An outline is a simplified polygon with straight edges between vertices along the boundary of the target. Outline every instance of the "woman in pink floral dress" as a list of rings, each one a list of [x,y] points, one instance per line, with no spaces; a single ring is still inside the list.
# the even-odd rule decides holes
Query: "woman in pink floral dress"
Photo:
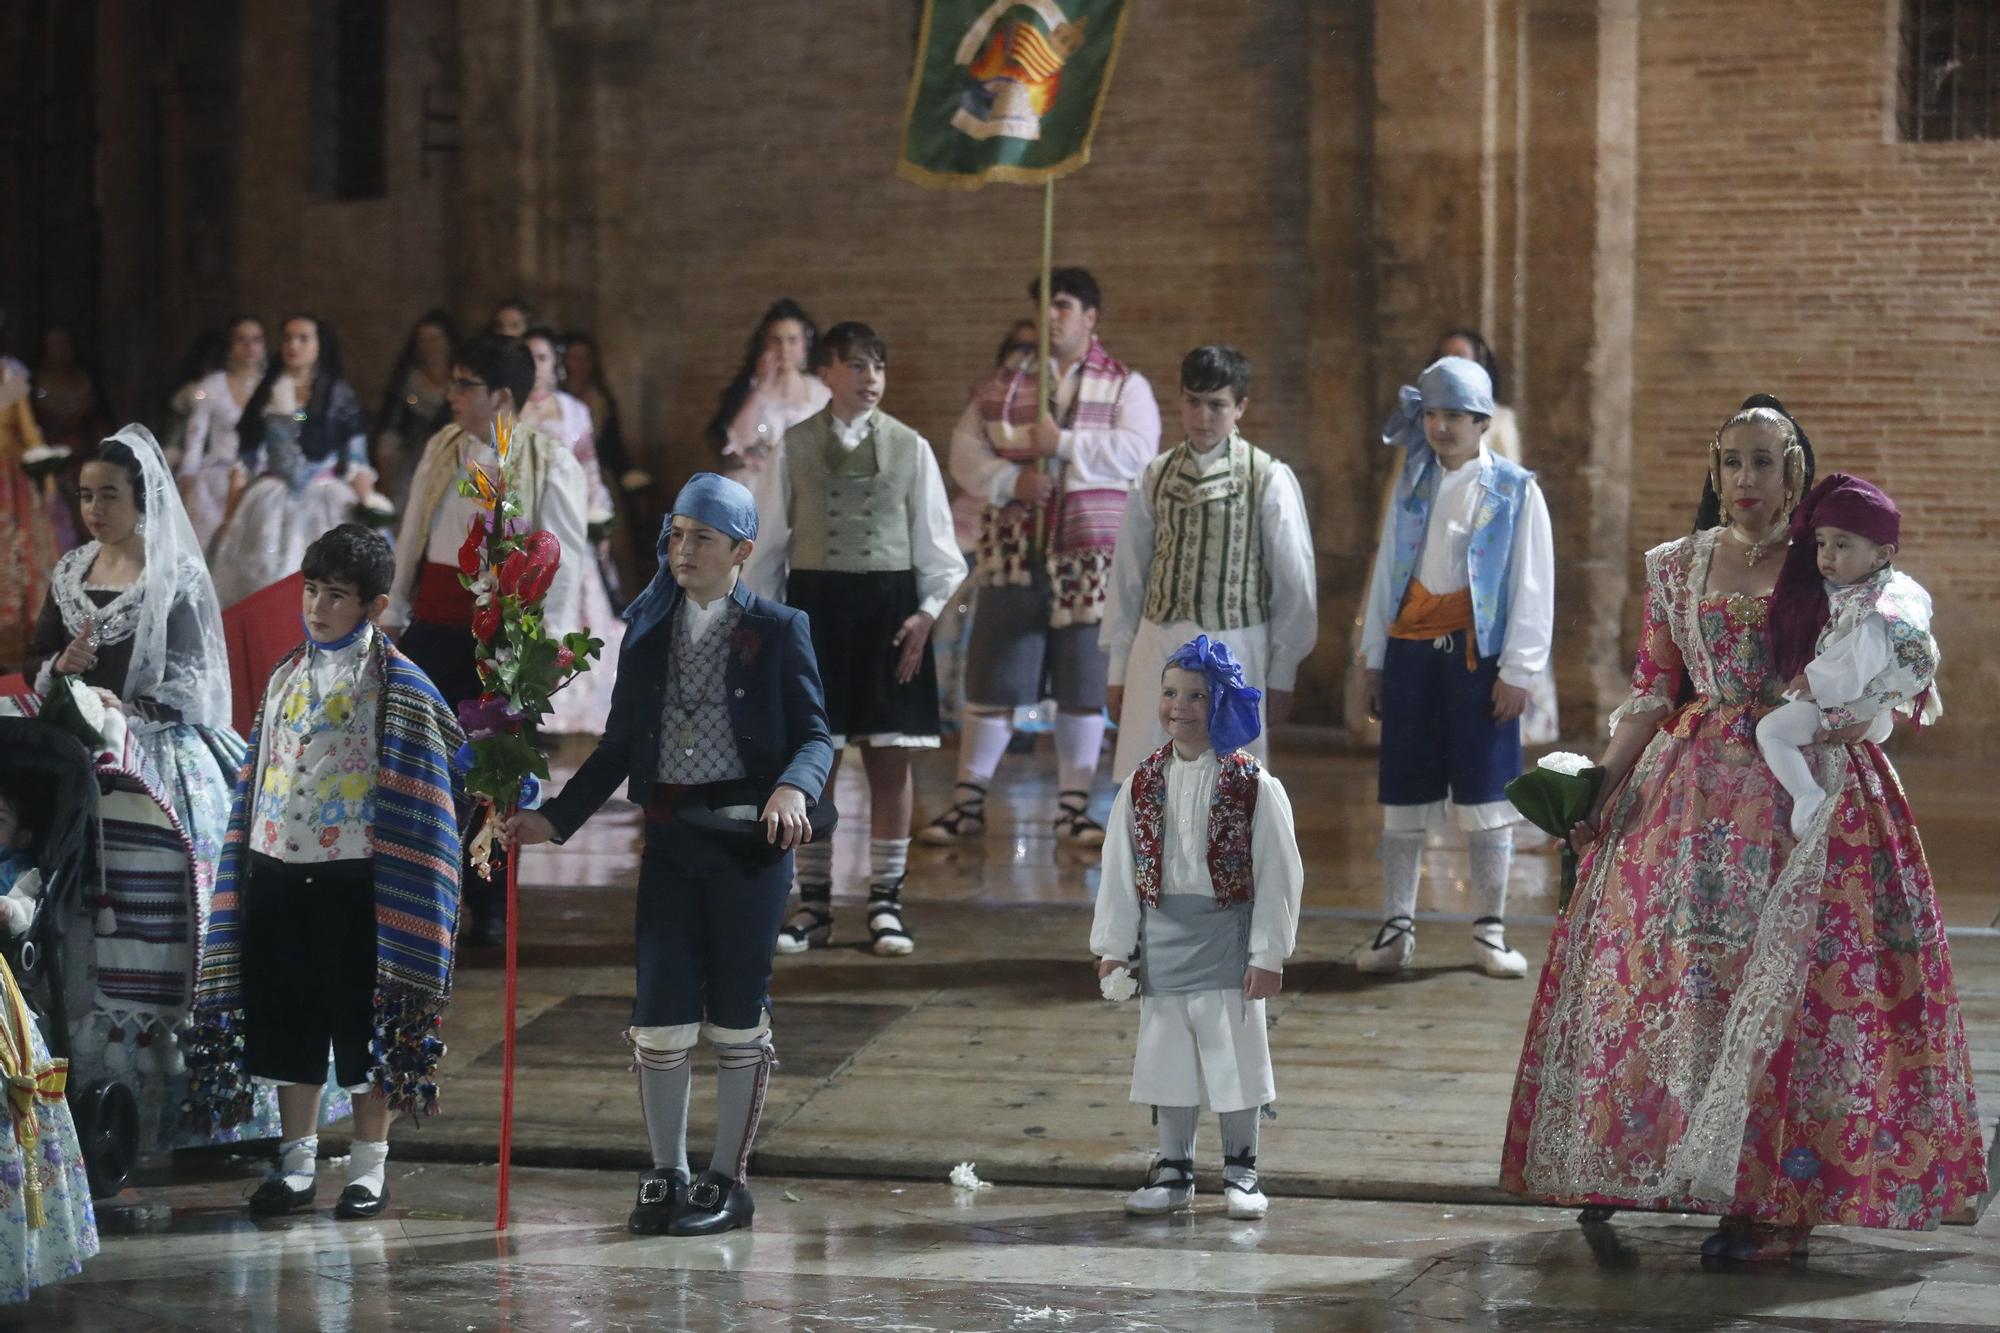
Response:
[[[1929,870],[1896,771],[1858,725],[1812,751],[1823,789],[1839,792],[1799,842],[1789,832],[1790,799],[1758,756],[1753,727],[1784,687],[1771,665],[1765,624],[1791,511],[1810,481],[1809,451],[1791,419],[1771,401],[1730,418],[1711,451],[1712,481],[1724,504],[1725,523],[1648,552],[1644,620],[1631,698],[1615,712],[1600,806],[1576,831],[1585,852],[1575,895],[1550,944],[1519,1067],[1503,1157],[1502,1183],[1509,1191],[1551,1201],[1722,1214],[1702,1253],[1733,1260],[1775,1259],[1799,1252],[1817,1224],[1927,1230],[1986,1190],[1986,1171],[1964,1030]]]

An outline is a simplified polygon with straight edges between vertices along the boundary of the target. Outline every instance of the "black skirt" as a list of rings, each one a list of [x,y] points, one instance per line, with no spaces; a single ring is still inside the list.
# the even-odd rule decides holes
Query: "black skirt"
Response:
[[[896,681],[896,665],[902,650],[893,642],[904,621],[919,609],[915,570],[860,573],[794,569],[787,585],[787,603],[808,615],[832,734],[858,742],[872,736],[934,737],[940,735],[939,694],[934,653],[928,638],[917,674],[907,684]]]

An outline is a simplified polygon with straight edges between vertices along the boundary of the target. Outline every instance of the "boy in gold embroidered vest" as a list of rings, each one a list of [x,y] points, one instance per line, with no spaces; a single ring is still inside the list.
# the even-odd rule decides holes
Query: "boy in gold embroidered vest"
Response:
[[[1241,437],[1237,428],[1249,405],[1250,362],[1233,346],[1196,347],[1182,362],[1180,380],[1184,441],[1148,464],[1123,512],[1100,637],[1108,662],[1108,706],[1120,724],[1112,777],[1122,782],[1167,736],[1154,720],[1153,663],[1197,635],[1227,636],[1242,664],[1246,681],[1263,694],[1267,723],[1288,721],[1298,665],[1314,647],[1318,629],[1314,551],[1300,487],[1291,469]],[[1253,757],[1265,757],[1261,738],[1248,747]]]
[[[785,433],[780,459],[760,476],[759,514],[771,516],[771,528],[752,553],[743,576],[754,586],[789,564],[785,601],[808,615],[835,749],[830,792],[845,744],[860,745],[871,795],[868,924],[871,951],[882,956],[908,955],[915,943],[900,910],[914,806],[910,751],[940,745],[939,689],[929,631],[949,596],[967,575],[940,469],[927,440],[878,408],[886,388],[886,343],[866,324],[843,321],[823,338],[821,375],[833,394],[827,407]],[[831,942],[832,844],[803,844],[794,857],[800,907],[777,939],[779,953],[796,953]]]
[[[1265,1001],[1280,992],[1283,964],[1295,945],[1303,876],[1290,804],[1282,785],[1239,748],[1257,736],[1260,697],[1225,644],[1200,635],[1174,652],[1162,673],[1155,712],[1170,740],[1137,766],[1113,804],[1090,943],[1107,996],[1136,959],[1142,998],[1131,1100],[1155,1108],[1160,1150],[1142,1186],[1125,1201],[1128,1214],[1152,1215],[1190,1208],[1194,1191],[1193,1160],[1198,1116],[1204,1100],[1220,1116],[1224,1155],[1223,1192],[1231,1218],[1260,1219],[1268,1209],[1256,1172],[1258,1115],[1276,1099],[1265,1026]]]

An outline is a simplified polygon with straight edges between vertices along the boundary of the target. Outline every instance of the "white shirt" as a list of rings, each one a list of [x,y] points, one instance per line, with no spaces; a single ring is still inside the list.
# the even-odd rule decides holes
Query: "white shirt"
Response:
[[[1259,506],[1264,533],[1262,557],[1271,582],[1270,600],[1264,609],[1268,650],[1264,687],[1281,691],[1295,690],[1298,666],[1316,645],[1318,629],[1316,562],[1308,521],[1297,476],[1287,465],[1276,462]],[[1125,684],[1128,658],[1143,612],[1157,534],[1157,516],[1143,487],[1127,500],[1115,550],[1105,610],[1100,629],[1100,644],[1109,658],[1109,681],[1118,687]],[[1197,470],[1205,471],[1216,464],[1228,441],[1195,456]]]
[[[1277,973],[1295,948],[1303,882],[1303,866],[1297,846],[1293,811],[1282,784],[1266,769],[1261,771],[1251,839],[1253,890],[1248,965]],[[1183,760],[1176,751],[1168,761],[1163,825],[1161,893],[1214,896],[1207,863],[1209,814],[1221,761],[1207,748],[1194,760]],[[1129,778],[1120,788],[1111,811],[1090,942],[1091,951],[1099,958],[1125,962],[1138,944],[1142,912],[1136,889],[1133,805]]]
[[[1109,489],[1128,490],[1159,449],[1161,413],[1149,383],[1138,371],[1130,371],[1117,407],[1117,424],[1109,429],[1061,430],[1056,455],[1064,463],[1063,490],[1068,491]],[[956,423],[951,437],[949,463],[953,478],[965,490],[996,506],[1013,501],[1015,481],[1023,467],[998,456],[995,440],[1011,450],[1028,450],[1027,430],[998,421],[989,428],[980,418],[977,394]],[[1057,380],[1057,420],[1066,416],[1081,384],[1081,360]]]
[[[1814,703],[1823,710],[1850,704],[1857,722],[1881,712],[1879,701],[1865,699],[1866,685],[1893,662],[1894,650],[1888,624],[1880,614],[1868,614],[1847,633],[1806,664],[1804,670]]]
[[[488,441],[476,441],[453,425],[442,429],[457,436],[456,448],[427,448],[413,475],[397,545],[397,572],[383,624],[398,632],[409,624],[417,580],[417,559],[410,553],[422,551],[422,560],[457,568],[458,554],[474,517],[487,511],[484,503],[457,494],[456,479],[469,476],[468,465],[482,465],[490,475],[499,473],[498,455]],[[553,436],[545,436],[551,443],[546,489],[538,513],[533,505],[525,506],[524,521],[536,520],[559,541],[562,557],[543,603],[543,623],[551,639],[582,628],[582,577],[593,558],[585,520],[587,488],[583,471],[572,452]],[[437,466],[453,466],[454,474],[427,534],[415,531],[422,497],[429,494],[431,472]]]
[[[935,620],[949,598],[967,576],[968,567],[957,542],[952,513],[935,454],[928,442],[919,436],[915,460],[915,479],[906,500],[913,566],[917,576],[918,609]],[[755,593],[781,601],[791,545],[793,494],[781,440],[770,465],[753,479],[752,486],[759,513],[759,532],[742,575]],[[875,414],[872,410],[850,424],[829,413],[832,434],[841,447],[851,452],[869,435]]]
[[[1509,569],[1508,622],[1504,629],[1499,665],[1499,677],[1508,684],[1526,689],[1547,666],[1553,638],[1554,561],[1552,531],[1546,502],[1536,482],[1529,478],[1516,519]],[[1475,519],[1486,492],[1477,477],[1491,456],[1483,442],[1476,457],[1441,476],[1414,575],[1431,593],[1447,593],[1466,588],[1468,553]],[[1400,611],[1390,586],[1395,560],[1395,506],[1406,498],[1399,480],[1390,509],[1382,524],[1364,620],[1361,651],[1366,669],[1381,670],[1390,626]]]

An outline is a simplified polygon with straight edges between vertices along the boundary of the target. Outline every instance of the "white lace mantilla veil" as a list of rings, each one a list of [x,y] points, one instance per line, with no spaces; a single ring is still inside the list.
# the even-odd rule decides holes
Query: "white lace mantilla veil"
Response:
[[[176,710],[184,724],[221,729],[230,726],[233,704],[226,646],[217,595],[189,518],[159,444],[148,428],[135,422],[103,441],[125,443],[139,460],[142,478],[145,565],[131,660],[122,698],[147,697]]]

